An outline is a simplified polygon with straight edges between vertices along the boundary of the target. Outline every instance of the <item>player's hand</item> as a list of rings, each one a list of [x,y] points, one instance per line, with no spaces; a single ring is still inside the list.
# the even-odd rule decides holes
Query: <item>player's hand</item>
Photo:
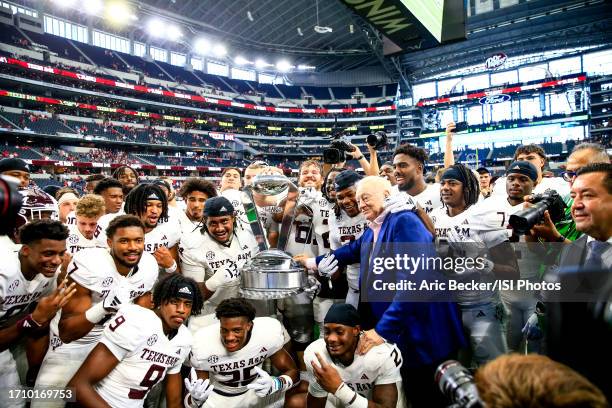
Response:
[[[317,267],[319,275],[329,278],[338,270],[338,262],[333,254],[334,253],[329,253],[318,263]]]
[[[275,377],[270,376],[266,371],[257,366],[254,367],[254,368],[258,375],[258,376],[254,381],[247,385],[247,388],[255,391],[255,394],[259,397],[263,397],[271,394],[277,391],[281,388],[280,384]]]
[[[214,387],[210,382],[209,379],[198,379],[196,371],[192,366],[190,373],[189,379],[185,378],[184,383],[192,402],[192,407],[194,406],[201,407],[205,402],[212,392]]]
[[[317,351],[315,352],[318,362],[312,359],[311,364],[313,369],[313,373],[318,384],[325,390],[330,393],[335,394],[335,393],[343,382],[336,368],[326,362]]]
[[[401,193],[390,195],[389,197],[385,198],[383,206],[385,209],[392,213],[397,213],[397,212],[406,210],[411,211],[415,211],[417,208],[417,202],[408,193],[404,192],[399,192]]]
[[[367,353],[370,349],[385,342],[384,338],[383,338],[373,329],[361,333],[359,340],[357,348],[357,353],[362,355]]]
[[[544,213],[542,221],[538,224],[534,225],[530,231],[530,235],[536,238],[540,238],[547,242],[559,242],[559,240],[562,236],[558,231],[555,226],[551,218],[548,209]]]
[[[175,261],[169,249],[162,245],[162,246],[158,247],[156,251],[152,254],[156,260],[159,266],[163,268],[169,268],[173,265]]]
[[[300,193],[298,199],[299,205],[308,206],[312,206],[317,200],[319,198],[317,192],[314,188],[300,188]]]
[[[105,310],[115,312],[119,309],[121,305],[126,304],[131,302],[131,296],[130,298],[131,289],[130,285],[122,282],[122,283],[111,288],[109,292],[103,300],[102,304]]]
[[[32,319],[41,325],[45,325],[50,321],[51,321],[56,314],[70,299],[76,291],[76,283],[72,283],[68,286],[68,280],[65,278],[51,294],[40,299],[35,309],[32,313]]]
[[[269,167],[265,167],[260,173],[260,175],[284,175],[282,170],[280,168],[272,166],[267,166]]]

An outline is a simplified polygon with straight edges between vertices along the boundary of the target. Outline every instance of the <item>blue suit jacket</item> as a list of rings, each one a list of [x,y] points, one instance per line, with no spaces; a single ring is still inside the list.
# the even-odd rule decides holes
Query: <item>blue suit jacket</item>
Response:
[[[413,367],[434,364],[465,346],[465,342],[460,315],[456,304],[447,302],[410,302],[401,299],[407,294],[398,291],[394,294],[387,293],[387,300],[365,303],[360,300],[359,309],[361,316],[363,329],[375,329],[377,333],[400,348],[403,356],[404,366]],[[379,232],[377,242],[373,244],[373,231],[368,228],[360,238],[332,251],[341,266],[360,262],[360,283],[363,298],[366,289],[370,298],[378,295],[372,292],[372,281],[380,276],[372,274],[374,260],[377,256],[388,257],[394,252],[407,251],[407,246],[401,244],[424,243],[421,248],[433,255],[434,249],[432,244],[432,236],[415,213],[408,211],[387,214]],[[417,270],[414,275],[410,275],[410,271],[393,268],[391,282],[419,277],[419,273],[426,273]],[[323,256],[317,258],[318,265]],[[389,298],[394,295],[394,299]]]

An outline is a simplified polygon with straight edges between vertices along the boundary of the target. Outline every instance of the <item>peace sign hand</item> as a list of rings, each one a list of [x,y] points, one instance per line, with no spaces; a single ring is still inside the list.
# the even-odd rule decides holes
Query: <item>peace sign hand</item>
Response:
[[[56,314],[70,299],[76,293],[76,283],[73,283],[67,286],[68,280],[65,278],[52,293],[47,296],[40,299],[35,309],[32,313],[32,318],[34,321],[42,326],[46,325]]]
[[[321,387],[330,393],[335,394],[335,393],[342,383],[343,381],[338,372],[337,369],[325,361],[317,351],[314,355],[317,357],[318,363],[313,360],[311,362],[315,378]]]

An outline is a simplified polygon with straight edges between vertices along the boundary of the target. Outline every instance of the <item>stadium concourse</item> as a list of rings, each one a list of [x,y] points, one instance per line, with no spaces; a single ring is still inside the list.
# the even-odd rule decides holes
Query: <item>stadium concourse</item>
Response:
[[[190,0],[0,0],[0,403],[0,407],[418,407],[610,407],[612,388],[608,365],[612,338],[612,6],[605,0],[443,0],[439,1],[353,0],[236,1]]]

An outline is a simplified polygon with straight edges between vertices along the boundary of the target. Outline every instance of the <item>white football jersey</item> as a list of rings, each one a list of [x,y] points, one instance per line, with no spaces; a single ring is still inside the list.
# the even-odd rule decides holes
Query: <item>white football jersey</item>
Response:
[[[107,241],[106,230],[112,220],[118,216],[125,215],[123,209],[122,209],[115,213],[109,213],[102,216],[98,219],[98,225],[101,230],[99,234],[96,238],[98,242],[98,246],[104,247],[108,247]]]
[[[179,228],[180,230],[180,220],[181,212],[182,212],[178,207],[168,206],[168,216],[166,217],[160,217],[158,221],[158,225],[169,224],[173,224],[175,228]]]
[[[68,213],[66,217],[66,221],[65,225],[70,226],[76,226],[76,215],[75,211],[72,211]]]
[[[395,345],[384,343],[374,347],[364,355],[355,354],[353,361],[348,367],[330,357],[324,339],[318,339],[309,345],[304,352],[304,362],[308,371],[313,377],[309,384],[308,392],[315,397],[321,398],[328,397],[328,405],[341,407],[345,406],[337,398],[323,389],[315,380],[312,365],[312,361],[319,365],[315,352],[319,354],[325,361],[336,369],[345,384],[351,389],[368,400],[372,399],[372,391],[375,385],[396,384],[401,384],[400,368],[402,363],[401,353]]]
[[[179,223],[169,222],[167,223],[159,224],[153,229],[145,234],[145,251],[151,254],[155,252],[159,247],[164,246],[169,249],[178,244],[181,235]]]
[[[243,232],[236,228],[235,233],[229,246],[221,244],[214,239],[207,233],[203,233],[184,235],[179,244],[179,254],[182,274],[199,282],[204,282],[215,274],[224,274],[226,283],[217,289],[213,295],[205,303],[201,315],[213,313],[215,308],[222,300],[238,296],[240,280],[240,272],[245,263],[258,252],[258,246],[251,233]]]
[[[129,298],[134,299],[151,290],[158,276],[158,270],[157,263],[151,254],[143,253],[139,264],[125,277],[117,271],[115,263],[108,249],[102,248],[89,248],[78,252],[74,255],[67,269],[69,277],[79,285],[91,291],[92,306],[102,301],[112,287],[127,282],[133,289]],[[69,353],[71,348],[79,348],[85,345],[96,345],[102,333],[104,320],[94,326],[90,332],[81,338],[65,344],[60,340],[58,326],[61,315],[60,310],[51,323],[51,334],[49,352],[64,352]]]
[[[436,233],[436,237],[438,241],[448,241],[448,235],[451,229],[455,229],[453,235],[461,237],[462,241],[470,242],[484,242],[489,249],[509,239],[509,233],[506,228],[501,226],[501,221],[497,222],[493,211],[485,199],[482,203],[473,205],[461,213],[453,217],[448,215],[446,207],[443,207],[433,210],[430,216],[434,225]]]
[[[100,242],[98,238],[102,232],[102,228],[98,225],[94,233],[94,237],[90,239],[85,238],[79,230],[76,224],[74,225],[68,225],[69,236],[66,242],[67,253],[74,254],[79,251],[86,248],[90,248],[101,247]]]
[[[111,406],[115,407],[130,408],[143,407],[145,398],[152,387],[164,379],[167,374],[175,374],[180,372],[182,364],[188,356],[192,346],[192,336],[190,332],[184,325],[180,326],[176,334],[170,340],[164,333],[161,319],[153,311],[133,304],[129,304],[122,307],[106,326],[100,340],[113,354],[120,362],[107,376],[94,386],[99,395]]]
[[[443,206],[441,199],[440,190],[440,183],[435,183],[433,184],[427,184],[425,190],[418,194],[413,197],[424,210],[429,216],[433,210],[439,208]],[[396,194],[400,192],[397,185],[392,187],[392,194]]]
[[[329,219],[330,235],[330,241],[331,249],[334,250],[344,245],[361,237],[367,226],[367,221],[360,212],[354,217],[350,217],[341,209],[339,216],[332,212]],[[353,264],[346,267],[347,281],[352,290],[359,290],[359,282],[360,264]]]
[[[282,348],[284,343],[283,329],[279,321],[269,317],[258,317],[253,320],[253,326],[250,338],[243,348],[234,352],[228,352],[222,344],[220,336],[220,322],[203,328],[196,333],[190,360],[191,366],[198,370],[209,372],[209,378],[216,389],[229,394],[237,395],[247,391],[247,385],[257,378],[257,374],[253,367],[261,367],[264,360],[270,357]]]
[[[236,217],[237,222],[237,226],[240,230],[245,231],[250,231],[250,227],[242,201],[242,192],[238,190],[230,189],[220,192],[220,195],[228,199],[231,203],[234,208],[234,213]]]
[[[570,189],[569,183],[562,178],[558,177],[544,177],[539,184],[535,186],[532,193],[535,194],[540,194],[544,193],[547,189],[551,189],[557,191],[559,195],[563,197],[570,194]],[[503,196],[507,194],[506,186],[506,182],[507,178],[505,176],[497,179],[494,185],[493,189],[492,196],[499,195]]]
[[[38,273],[32,280],[28,281],[23,275],[21,271],[21,265],[17,251],[10,252],[6,250],[3,254],[3,261],[0,265],[0,328],[7,326],[25,315],[31,305],[37,302],[40,298],[45,296],[52,292],[55,288],[55,276],[47,278],[42,274]]]
[[[321,192],[311,189],[310,194],[315,196],[314,201],[306,200],[306,204],[299,204],[304,199],[298,198],[295,216],[293,222],[285,251],[292,255],[306,254],[309,257],[314,257],[321,253],[329,252],[325,248],[329,249],[329,226],[328,224],[330,204],[323,196]],[[300,195],[304,194],[305,188],[300,188]]]

